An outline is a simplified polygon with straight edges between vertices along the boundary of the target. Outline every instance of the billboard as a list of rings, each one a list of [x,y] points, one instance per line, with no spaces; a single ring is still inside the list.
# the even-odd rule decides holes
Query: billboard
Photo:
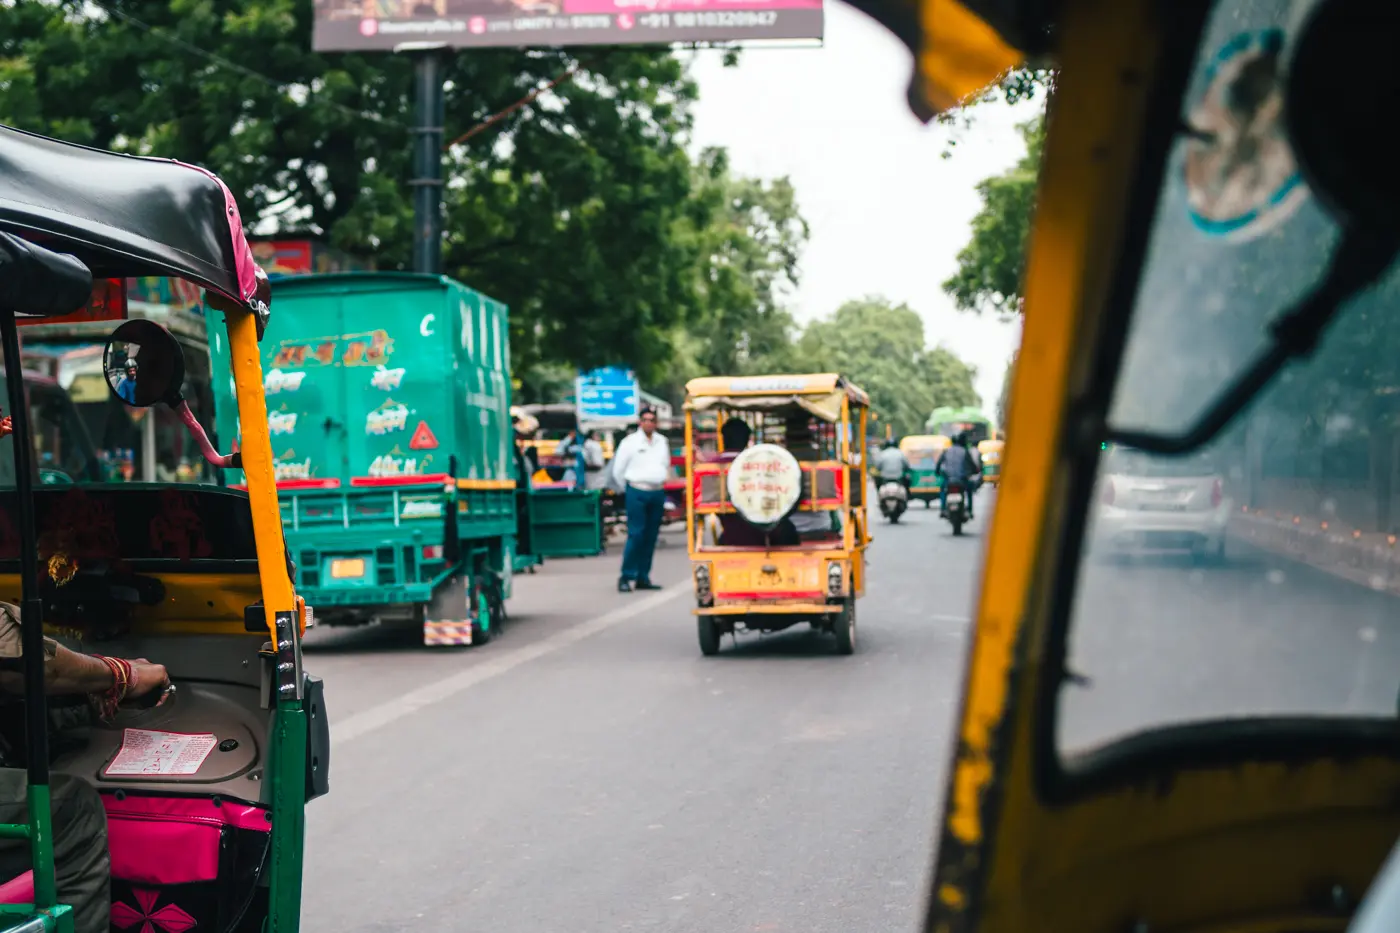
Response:
[[[588,46],[685,42],[822,38],[823,0],[316,0],[312,43],[314,51],[389,51],[406,43],[442,43],[451,48]]]
[[[371,271],[372,264],[361,261],[318,241],[307,239],[255,239],[250,244],[255,260],[269,276],[319,274],[354,271]]]

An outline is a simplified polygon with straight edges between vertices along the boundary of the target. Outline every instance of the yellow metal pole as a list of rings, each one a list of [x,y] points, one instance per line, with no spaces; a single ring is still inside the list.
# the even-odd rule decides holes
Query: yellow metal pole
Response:
[[[286,553],[277,494],[262,372],[254,318],[251,312],[240,310],[225,310],[242,440],[241,447],[242,464],[249,498],[266,620],[271,638],[277,641],[274,613],[294,611],[296,607],[293,583],[286,568]]]

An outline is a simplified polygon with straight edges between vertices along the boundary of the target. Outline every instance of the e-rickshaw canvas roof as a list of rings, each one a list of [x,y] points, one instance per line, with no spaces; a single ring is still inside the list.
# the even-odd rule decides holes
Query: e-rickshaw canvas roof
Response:
[[[256,313],[260,335],[270,314],[267,279],[254,261],[233,196],[218,177],[203,169],[175,161],[123,155],[71,144],[0,125],[0,229],[78,258],[100,279],[149,276],[182,278],[234,300]]]
[[[698,412],[726,409],[742,411],[777,411],[787,408],[800,408],[829,423],[840,421],[843,401],[859,407],[869,407],[869,397],[865,391],[840,374],[825,373],[742,377],[713,376],[694,379],[687,383],[685,408],[689,411]]]

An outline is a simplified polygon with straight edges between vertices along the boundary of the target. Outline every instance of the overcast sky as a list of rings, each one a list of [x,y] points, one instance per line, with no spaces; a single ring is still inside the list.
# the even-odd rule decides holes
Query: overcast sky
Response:
[[[828,314],[845,300],[878,293],[907,303],[922,315],[930,345],[943,344],[979,369],[976,387],[989,409],[995,405],[1006,363],[1018,339],[1019,326],[955,310],[939,284],[952,273],[979,204],[974,184],[1011,166],[1025,151],[1014,127],[1034,115],[1034,106],[989,105],[977,111],[976,127],[964,134],[951,159],[942,159],[949,131],[935,125],[925,127],[910,114],[906,100],[912,57],[899,41],[868,17],[838,2],[827,2],[826,42],[821,49],[777,48],[744,50],[739,67],[724,69],[717,51],[689,52],[700,87],[695,146],[724,145],[730,152],[732,169],[740,174],[792,178],[802,212],[811,226],[811,240],[802,264],[803,280],[793,308],[801,322]]]

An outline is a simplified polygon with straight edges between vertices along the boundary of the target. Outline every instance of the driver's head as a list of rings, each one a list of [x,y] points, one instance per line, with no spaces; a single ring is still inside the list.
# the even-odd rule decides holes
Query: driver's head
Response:
[[[136,375],[138,368],[136,361],[132,359],[128,359],[125,364],[124,368],[127,375],[133,377]]]
[[[725,420],[720,430],[724,451],[738,451],[747,447],[752,433],[748,424],[739,418],[730,418]]]

